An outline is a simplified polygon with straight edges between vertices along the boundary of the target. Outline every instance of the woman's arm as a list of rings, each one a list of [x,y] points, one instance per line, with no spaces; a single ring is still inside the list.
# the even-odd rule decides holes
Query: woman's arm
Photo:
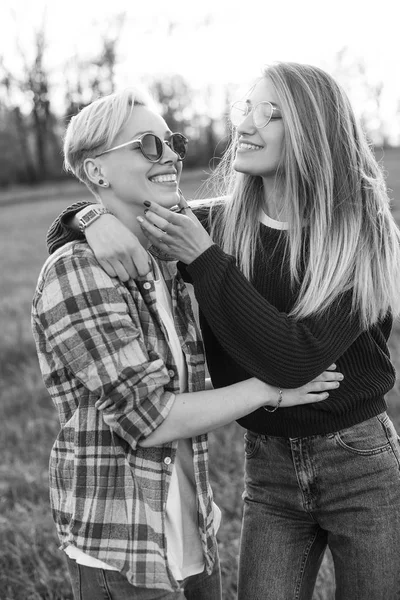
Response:
[[[197,301],[202,312],[213,333],[234,360],[243,366],[247,372],[273,385],[282,385],[286,387],[300,387],[344,354],[361,333],[362,329],[357,315],[351,316],[351,295],[346,296],[321,317],[298,320],[279,310],[263,297],[244,276],[237,266],[233,257],[226,254],[214,244],[188,267]]]
[[[362,332],[358,317],[351,317],[351,300],[350,293],[321,318],[297,320],[280,311],[263,297],[244,276],[236,264],[234,257],[228,255],[212,242],[208,234],[192,214],[188,215],[175,214],[153,203],[144,217],[138,217],[144,231],[152,244],[156,245],[164,252],[166,248],[180,260],[188,264],[187,270],[191,276],[197,301],[202,312],[213,333],[232,358],[250,374],[271,384],[294,388],[305,384],[339,358]]]
[[[145,439],[140,440],[139,445],[149,447],[166,443],[175,440],[187,438],[211,431],[240,418],[266,405],[276,406],[280,396],[279,390],[254,378],[216,390],[180,394],[176,396],[174,404],[167,417],[160,426]],[[329,395],[328,390],[337,388],[344,375],[331,370],[323,373],[312,382],[298,389],[282,390],[282,401],[278,410],[284,410],[286,407],[317,402],[326,399]],[[333,364],[332,369],[337,367]]]
[[[66,208],[53,222],[48,231],[46,239],[47,247],[50,254],[67,243],[78,240],[87,240],[101,266],[110,277],[117,277],[123,282],[136,278],[147,274],[150,269],[147,253],[134,234],[114,216],[110,214],[102,215],[87,227],[83,234],[79,228],[79,218],[92,206],[99,206],[93,203],[85,202],[78,202]]]
[[[88,209],[99,204],[83,201],[72,204],[68,207],[54,220],[47,233],[46,241],[49,254],[71,241],[86,239],[101,266],[110,277],[117,277],[123,282],[128,281],[130,277],[135,278],[139,275],[146,275],[149,271],[148,258],[136,236],[121,222],[112,215],[108,214],[102,215],[86,228],[83,234],[79,228],[79,220]],[[206,223],[209,210],[210,200],[194,201],[193,205],[200,216]],[[179,266],[182,275],[186,281],[191,279],[186,269],[186,265],[182,263]],[[180,208],[185,210],[189,205],[181,195]]]

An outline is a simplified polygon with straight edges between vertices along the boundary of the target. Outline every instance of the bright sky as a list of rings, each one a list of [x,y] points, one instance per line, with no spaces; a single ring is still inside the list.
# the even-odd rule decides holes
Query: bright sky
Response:
[[[77,53],[81,57],[92,57],[99,49],[99,31],[109,31],[112,16],[119,12],[126,12],[126,19],[118,47],[120,66],[117,75],[118,88],[133,85],[146,73],[180,73],[195,87],[204,87],[208,84],[242,83],[246,84],[259,74],[263,64],[277,60],[290,60],[315,64],[329,71],[336,53],[346,45],[352,53],[365,59],[372,79],[382,79],[385,83],[387,104],[393,108],[400,97],[400,61],[397,4],[399,0],[335,0],[329,3],[323,0],[198,0],[194,3],[190,0],[108,0],[1,0],[0,13],[0,54],[10,68],[17,64],[15,45],[16,36],[20,41],[20,45],[29,52],[34,26],[39,23],[46,3],[47,30],[50,49],[49,62],[56,76],[62,74],[65,60]]]

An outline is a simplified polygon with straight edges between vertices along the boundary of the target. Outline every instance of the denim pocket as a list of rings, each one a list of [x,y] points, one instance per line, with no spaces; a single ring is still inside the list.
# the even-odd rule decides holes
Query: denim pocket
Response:
[[[390,451],[391,444],[388,438],[387,430],[383,422],[385,414],[372,418],[348,428],[339,431],[334,434],[334,438],[337,444],[344,449],[354,454],[366,456],[371,456]]]
[[[399,435],[396,430],[394,425],[389,417],[386,412],[378,416],[378,418],[385,430],[390,446],[399,468],[400,470],[400,439]]]
[[[259,449],[261,440],[261,436],[250,431],[246,431],[244,437],[245,445],[244,443],[245,455],[247,459],[249,459],[255,456]]]

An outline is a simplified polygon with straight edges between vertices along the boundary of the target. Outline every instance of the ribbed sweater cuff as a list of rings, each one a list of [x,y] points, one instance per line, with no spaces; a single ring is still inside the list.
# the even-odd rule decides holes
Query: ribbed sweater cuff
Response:
[[[196,259],[189,265],[187,267],[188,272],[194,280],[202,278],[211,269],[214,271],[218,265],[225,266],[230,262],[234,260],[234,258],[222,251],[218,245],[214,244],[206,250]]]
[[[49,254],[51,254],[60,247],[69,242],[77,240],[85,240],[85,236],[80,231],[76,231],[70,228],[66,224],[67,221],[82,209],[95,202],[80,201],[75,203],[67,208],[58,216],[49,229],[47,233],[46,240],[47,247]]]

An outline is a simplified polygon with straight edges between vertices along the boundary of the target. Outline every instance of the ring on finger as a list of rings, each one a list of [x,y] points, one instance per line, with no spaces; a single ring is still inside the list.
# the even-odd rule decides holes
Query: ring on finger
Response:
[[[160,230],[160,237],[158,238],[158,242],[161,243],[165,243],[163,244],[167,245],[165,241],[163,240],[163,236],[166,235],[166,232],[162,230]]]

